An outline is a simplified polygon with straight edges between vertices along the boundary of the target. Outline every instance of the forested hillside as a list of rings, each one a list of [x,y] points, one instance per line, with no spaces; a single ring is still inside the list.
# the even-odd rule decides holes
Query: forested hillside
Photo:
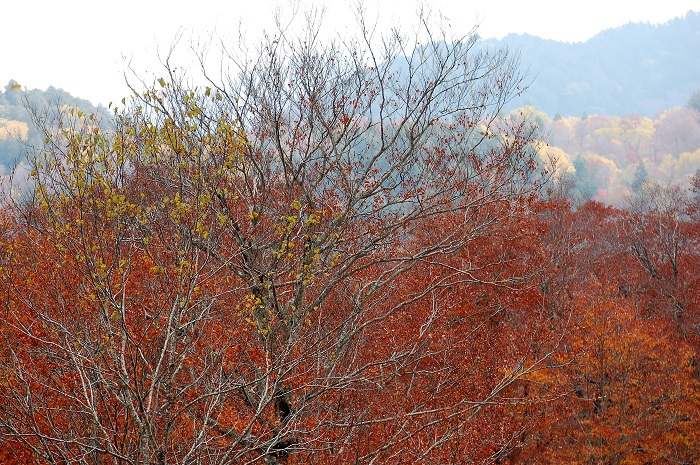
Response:
[[[583,117],[552,118],[530,105],[511,111],[511,117],[524,116],[540,127],[542,132],[542,143],[538,149],[543,159],[552,158],[557,160],[560,174],[571,181],[575,182],[576,188],[574,192],[579,200],[594,200],[618,206],[625,206],[629,198],[647,181],[667,185],[676,185],[685,189],[689,187],[690,177],[700,169],[700,111],[689,106],[672,108],[662,111],[654,119],[633,114],[622,116],[591,115]]]
[[[690,106],[666,109],[653,118],[630,114],[624,116],[592,115],[581,117],[553,117],[532,106],[524,106],[503,114],[504,120],[524,118],[537,127],[539,144],[535,147],[543,163],[550,159],[556,159],[559,174],[576,184],[575,194],[579,200],[594,200],[623,207],[628,197],[645,181],[652,181],[667,185],[689,186],[690,177],[700,168],[700,110]],[[35,90],[25,93],[11,82],[0,96],[0,168],[6,173],[14,163],[25,160],[27,151],[34,147],[41,147],[44,138],[25,107],[26,102],[39,113],[74,107],[87,114],[96,113],[106,130],[112,117],[102,108],[95,108],[87,101],[76,98],[60,90],[50,88],[45,91]]]
[[[521,53],[523,65],[529,67],[532,83],[525,94],[513,102],[509,108],[531,104],[550,115],[573,116],[580,117],[593,114],[623,116],[632,113],[654,118],[664,110],[685,104],[692,93],[700,88],[700,62],[697,58],[700,47],[700,12],[688,12],[685,17],[674,19],[662,25],[642,24],[630,24],[602,32],[584,43],[563,43],[526,35],[509,35],[500,41],[491,39],[485,42],[490,45],[505,45]]]
[[[622,116],[591,115],[584,117],[553,118],[535,107],[525,106],[511,111],[504,119],[524,117],[537,126],[540,143],[536,148],[542,161],[556,158],[559,174],[576,184],[575,194],[579,200],[594,200],[623,207],[629,197],[645,180],[688,187],[690,178],[700,167],[700,112],[690,107],[678,107],[661,112],[655,119],[632,114]],[[0,109],[4,117],[0,118],[0,164],[6,173],[15,162],[24,160],[29,147],[40,147],[43,142],[40,130],[35,126],[23,105],[20,91],[7,89],[4,104]],[[96,111],[104,125],[109,125],[110,117],[104,110],[92,107],[89,103],[49,88],[45,93],[37,90],[30,92],[31,98],[42,105],[35,108],[51,108],[46,97],[79,105],[85,112]]]
[[[32,120],[31,109],[36,111],[35,117],[40,117],[45,111],[55,111],[62,108],[75,107],[86,113],[96,113],[105,121],[110,120],[104,108],[98,108],[92,105],[89,101],[75,97],[60,89],[50,87],[44,91],[37,89],[23,89],[20,83],[12,80],[4,87],[4,92],[0,92],[0,170],[6,170],[14,164],[25,159],[28,147],[41,147],[44,139],[41,135],[40,130]]]

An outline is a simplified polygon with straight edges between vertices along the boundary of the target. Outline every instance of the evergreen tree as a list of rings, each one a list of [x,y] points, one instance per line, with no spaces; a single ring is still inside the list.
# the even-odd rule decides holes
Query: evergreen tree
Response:
[[[700,89],[698,89],[692,94],[687,103],[687,106],[699,112],[700,112]]]
[[[640,191],[643,186],[648,180],[648,174],[643,161],[640,161],[636,168],[633,181],[631,185],[632,190],[636,193]]]
[[[595,178],[595,173],[591,171],[587,163],[587,160],[582,156],[578,156],[573,162],[575,173],[575,179],[576,189],[584,200],[590,200],[594,198],[598,192],[599,188],[598,182]]]

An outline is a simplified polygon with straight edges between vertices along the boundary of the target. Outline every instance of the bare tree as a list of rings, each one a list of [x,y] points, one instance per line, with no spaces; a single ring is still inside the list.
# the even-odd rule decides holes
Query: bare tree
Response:
[[[224,76],[196,89],[166,59],[163,77],[116,112],[115,131],[102,132],[87,114],[63,113],[53,122],[43,119],[47,145],[34,154],[32,178],[36,189],[29,202],[7,204],[2,248],[4,321],[2,334],[0,434],[19,441],[48,463],[116,464],[361,463],[420,461],[453,453],[485,407],[502,403],[509,387],[540,365],[543,359],[508,361],[492,381],[471,386],[447,356],[465,348],[489,316],[477,316],[451,347],[430,342],[444,313],[444,292],[457,286],[517,288],[525,276],[507,266],[514,258],[475,247],[526,211],[539,186],[531,126],[496,118],[503,105],[522,90],[517,58],[503,50],[482,49],[475,34],[454,38],[423,19],[413,39],[395,32],[377,44],[362,19],[360,36],[341,42],[320,43],[314,21],[300,37],[289,36],[283,29],[265,39],[255,54],[224,53]]]
[[[685,209],[688,202],[687,196],[677,185],[663,186],[656,183],[645,183],[634,197],[628,198],[629,212],[625,224],[623,242],[632,256],[636,258],[643,273],[647,277],[646,284],[641,292],[651,292],[659,295],[658,310],[668,308],[676,321],[680,322],[684,316],[684,297],[693,293],[688,292],[684,266],[691,260],[688,253],[688,243],[692,235],[687,232],[689,225],[686,220]]]

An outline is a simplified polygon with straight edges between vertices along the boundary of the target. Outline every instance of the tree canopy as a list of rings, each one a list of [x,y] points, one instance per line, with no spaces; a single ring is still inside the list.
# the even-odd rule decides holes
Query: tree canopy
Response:
[[[553,172],[561,163],[542,156],[539,127],[550,122],[533,110],[503,116],[503,107],[523,89],[517,59],[505,50],[480,50],[475,35],[454,38],[423,16],[412,36],[395,31],[378,43],[369,31],[342,42],[320,43],[313,21],[300,36],[280,29],[249,55],[223,51],[224,73],[203,69],[207,82],[199,85],[166,59],[161,77],[124,101],[107,124],[96,114],[74,107],[35,108],[31,113],[44,142],[29,153],[29,182],[6,186],[0,221],[0,461],[11,464],[162,465],[390,463],[689,463],[698,460],[698,293],[697,200],[680,189],[642,182],[624,211],[595,202],[574,203],[567,178]]]

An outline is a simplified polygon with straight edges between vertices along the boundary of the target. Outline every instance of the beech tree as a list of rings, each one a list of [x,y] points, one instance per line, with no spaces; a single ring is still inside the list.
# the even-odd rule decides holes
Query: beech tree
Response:
[[[580,325],[567,339],[569,363],[564,363],[553,379],[546,379],[551,384],[561,384],[570,394],[562,397],[543,422],[545,433],[540,436],[540,449],[531,454],[531,459],[544,463],[577,463],[589,461],[593,463],[691,463],[697,459],[697,397],[698,379],[692,374],[695,367],[692,345],[680,340],[673,340],[669,326],[658,317],[635,314],[630,300],[606,296],[603,308],[587,309],[586,306],[609,293],[616,293],[596,288],[594,295],[576,302],[578,310],[587,312]]]
[[[490,352],[483,324],[505,307],[491,304],[463,319],[467,324],[447,342],[436,338],[450,313],[455,289],[484,294],[517,292],[539,267],[518,264],[507,243],[526,233],[523,224],[541,184],[533,148],[535,130],[523,121],[497,119],[502,106],[523,89],[516,57],[504,50],[477,50],[475,34],[454,38],[422,18],[413,40],[397,32],[378,43],[361,20],[361,35],[343,42],[320,43],[314,23],[298,38],[281,30],[265,39],[254,55],[224,54],[224,76],[197,88],[166,59],[163,77],[115,110],[114,129],[102,130],[94,117],[75,110],[34,113],[47,139],[31,156],[31,194],[8,198],[2,214],[2,320],[0,366],[0,433],[47,463],[121,464],[340,463],[413,463],[441,461],[493,460],[512,446],[521,426],[478,423],[490,409],[513,403],[512,387],[540,368],[552,350],[527,353],[527,343],[464,369],[458,369],[460,350]],[[533,319],[523,340],[535,344],[537,319]]]
[[[550,392],[551,401],[541,405],[531,414],[539,419],[527,433],[529,441],[511,455],[512,463],[692,463],[698,459],[697,389],[699,380],[696,335],[687,330],[688,319],[694,312],[691,298],[684,301],[684,314],[680,321],[673,310],[673,299],[659,294],[659,281],[666,285],[670,268],[662,245],[673,236],[681,251],[675,254],[679,271],[678,285],[674,289],[674,297],[696,294],[697,280],[683,277],[692,267],[684,241],[692,237],[685,225],[676,224],[674,237],[669,217],[682,223],[681,215],[661,214],[672,203],[653,196],[637,203],[646,206],[629,212],[591,201],[572,209],[571,195],[563,189],[541,203],[543,246],[552,257],[553,266],[540,276],[543,301],[553,316],[551,325],[563,324],[561,349],[547,362],[556,369],[533,372],[531,390],[538,386]],[[640,251],[644,247],[660,278],[650,279],[647,266],[640,266]],[[644,243],[632,242],[629,235],[632,224],[639,226],[635,238]],[[671,190],[682,207],[683,203],[676,190]],[[562,312],[566,318],[553,317]]]
[[[693,326],[694,310],[690,301],[693,293],[689,292],[695,273],[693,269],[696,258],[693,252],[691,226],[685,216],[686,194],[677,186],[662,186],[656,183],[646,183],[635,196],[629,199],[629,214],[625,222],[624,237],[620,241],[629,247],[629,252],[636,260],[646,279],[636,284],[647,296],[651,313],[661,311],[673,316],[674,320],[683,327]]]

